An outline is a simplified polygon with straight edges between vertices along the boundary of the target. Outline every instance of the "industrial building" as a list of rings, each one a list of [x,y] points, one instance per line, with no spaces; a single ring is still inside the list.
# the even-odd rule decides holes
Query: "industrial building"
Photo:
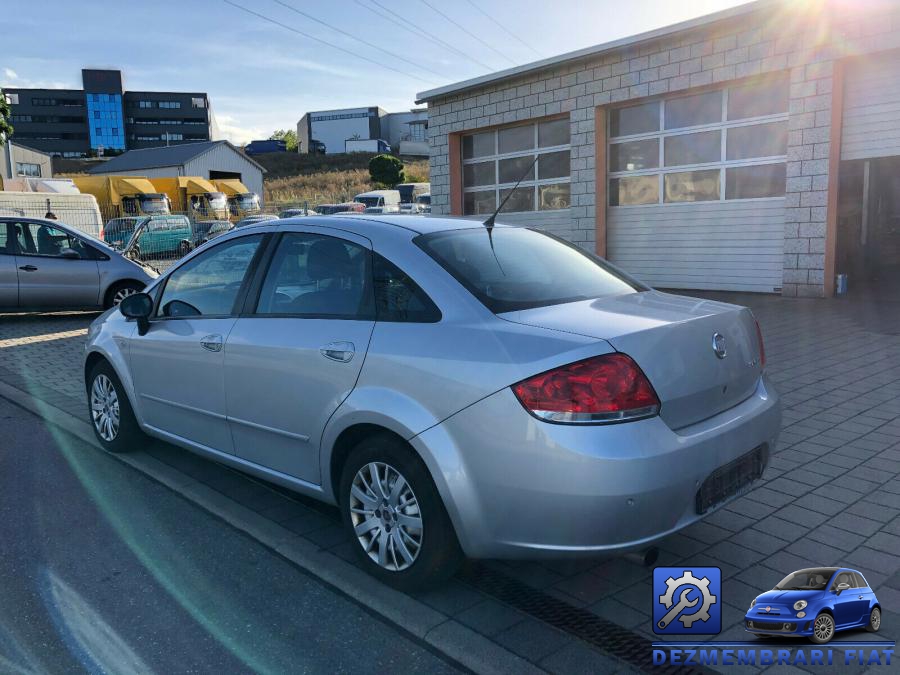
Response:
[[[96,154],[115,154],[126,150],[174,145],[218,139],[218,131],[207,94],[202,92],[152,92],[123,90],[122,71],[82,69],[83,89],[28,89],[11,87],[3,89],[11,109],[11,121],[18,139],[37,149],[55,156],[80,157]]]
[[[377,106],[367,107],[309,112],[303,115],[297,124],[298,152],[334,154],[380,147],[377,142],[380,141],[398,154],[409,156],[428,156],[427,138],[428,118],[427,110],[423,108],[414,109],[407,112],[389,113]],[[360,140],[376,142],[360,144]]]
[[[482,216],[494,210],[521,176],[526,179],[510,198],[499,221],[531,225],[551,231],[603,256],[653,286],[678,289],[715,289],[819,297],[834,294],[836,274],[849,274],[851,287],[900,288],[900,4],[762,0],[679,24],[423,92],[416,102],[428,104],[432,213]]]
[[[20,178],[52,178],[52,159],[50,155],[19,144],[10,140],[4,143],[0,143],[0,189],[3,189],[4,181]]]
[[[263,167],[227,141],[222,140],[148,149],[132,150],[100,164],[88,172],[93,175],[127,175],[144,176],[151,179],[161,177],[195,176],[207,179],[237,179],[263,200]]]

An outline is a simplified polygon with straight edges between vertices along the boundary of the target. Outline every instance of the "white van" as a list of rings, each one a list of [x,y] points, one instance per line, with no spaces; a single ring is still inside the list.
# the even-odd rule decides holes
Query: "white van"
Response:
[[[0,215],[36,218],[52,218],[95,237],[102,238],[102,229],[103,221],[95,196],[86,194],[70,194],[50,192],[17,192],[0,190]]]
[[[353,201],[364,204],[367,210],[370,208],[378,208],[382,209],[377,213],[399,213],[401,200],[399,190],[375,190],[356,195]]]

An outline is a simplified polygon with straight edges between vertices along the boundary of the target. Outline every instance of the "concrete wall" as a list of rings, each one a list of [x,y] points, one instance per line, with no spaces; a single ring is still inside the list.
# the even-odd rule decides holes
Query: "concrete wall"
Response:
[[[571,121],[571,205],[565,230],[573,240],[593,249],[597,242],[596,162],[598,145],[605,156],[605,139],[595,139],[598,109],[631,100],[660,96],[777,71],[789,71],[791,82],[786,198],[783,294],[821,297],[826,292],[826,225],[836,209],[836,201],[829,202],[832,167],[832,100],[845,58],[900,48],[900,4],[875,3],[867,10],[848,2],[841,5],[787,3],[764,7],[748,15],[642,43],[429,101],[429,132],[433,213],[450,213],[450,135],[455,133],[567,112]],[[827,243],[833,256],[833,237]]]

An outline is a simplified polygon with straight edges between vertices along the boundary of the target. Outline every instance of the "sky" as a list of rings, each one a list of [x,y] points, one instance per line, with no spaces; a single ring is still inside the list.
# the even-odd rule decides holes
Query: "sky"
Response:
[[[739,0],[436,0],[88,0],[43,0],[11,3],[4,11],[3,48],[0,52],[0,87],[81,88],[81,67],[122,69],[125,89],[207,92],[222,134],[237,144],[268,137],[275,129],[293,129],[305,111],[377,105],[393,113],[413,107],[418,92],[686,20],[743,3]]]

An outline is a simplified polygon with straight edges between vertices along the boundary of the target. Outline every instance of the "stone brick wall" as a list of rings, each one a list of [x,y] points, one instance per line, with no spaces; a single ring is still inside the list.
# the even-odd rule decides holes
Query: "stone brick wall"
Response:
[[[825,245],[831,136],[831,104],[836,61],[844,57],[900,48],[900,5],[883,3],[865,14],[852,6],[800,9],[794,3],[766,7],[742,17],[529,74],[429,102],[429,137],[431,165],[432,212],[450,213],[448,134],[568,112],[571,122],[571,222],[561,233],[591,250],[596,245],[595,198],[595,108],[642,98],[663,95],[778,71],[789,71],[791,80],[785,224],[783,294],[794,296],[822,296],[824,292]]]

